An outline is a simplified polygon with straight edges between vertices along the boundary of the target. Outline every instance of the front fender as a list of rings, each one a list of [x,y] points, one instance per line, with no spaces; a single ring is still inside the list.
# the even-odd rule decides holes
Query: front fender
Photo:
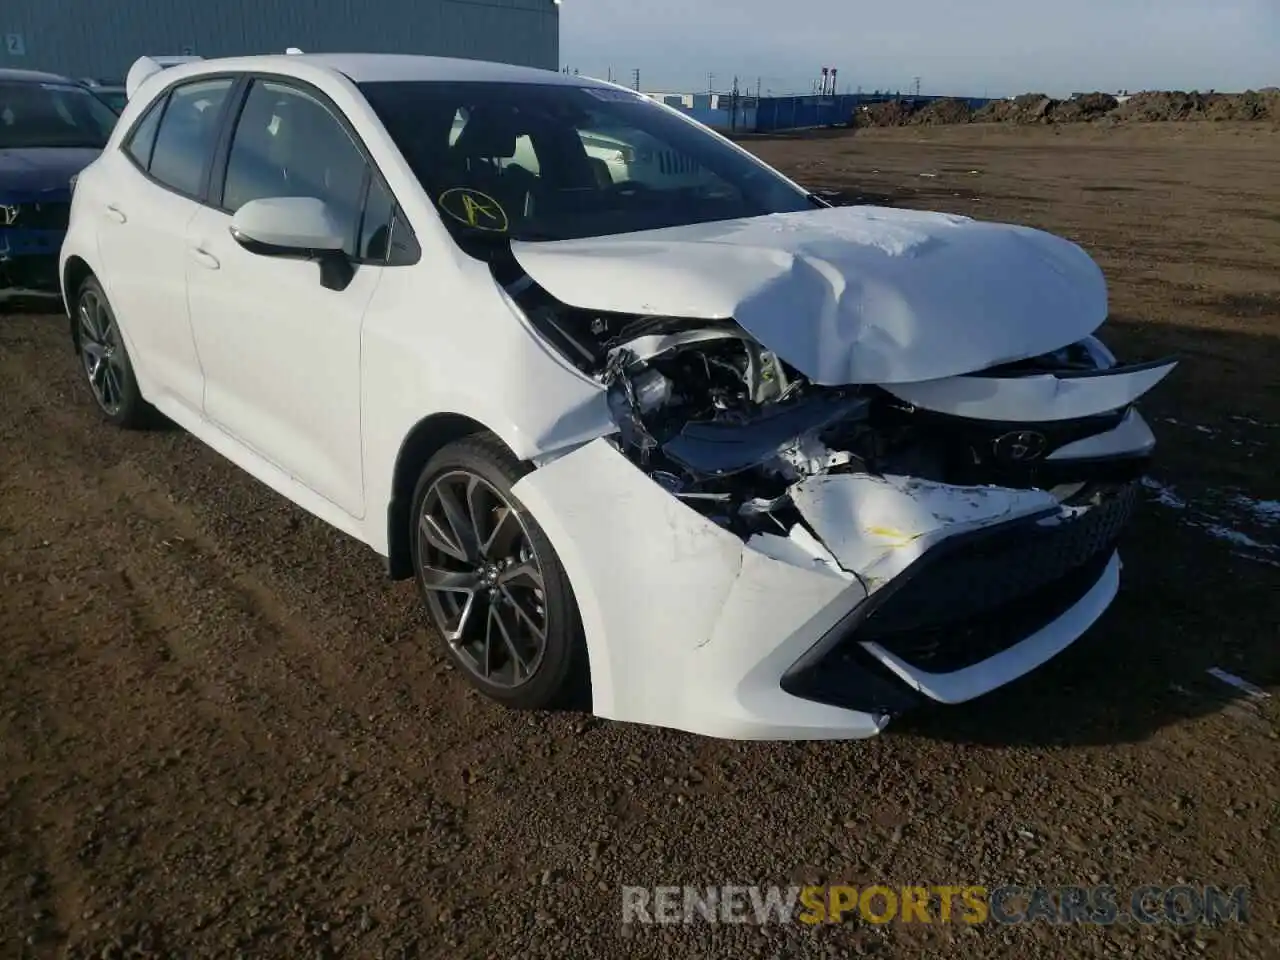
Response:
[[[527,322],[511,305],[483,266],[477,263],[451,296],[439,289],[426,301],[419,285],[424,276],[416,268],[388,271],[378,288],[365,325],[362,346],[362,417],[368,519],[384,517],[393,497],[396,466],[403,445],[418,424],[431,415],[451,414],[471,419],[497,436],[519,460],[536,460],[616,432],[603,386],[575,371],[528,327]],[[389,546],[385,523],[368,529],[368,543],[385,556]],[[423,302],[457,305],[456,316],[467,318],[454,323],[447,313],[423,317]]]

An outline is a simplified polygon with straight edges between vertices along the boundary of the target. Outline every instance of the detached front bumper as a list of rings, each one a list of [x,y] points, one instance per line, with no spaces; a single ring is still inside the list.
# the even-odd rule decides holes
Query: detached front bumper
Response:
[[[1018,678],[1051,658],[1084,633],[1109,605],[1118,588],[1121,563],[1115,547],[1137,504],[1137,483],[1110,488],[1089,511],[1067,518],[1031,518],[1002,523],[941,541],[849,614],[782,677],[782,688],[797,696],[851,709],[897,714],[928,700],[956,704],[982,695]]]
[[[1015,518],[955,524],[908,540],[875,566],[882,578],[856,576],[825,556],[790,543],[744,542],[678,501],[632,465],[606,440],[596,440],[527,475],[513,490],[546,531],[569,574],[581,611],[590,656],[595,712],[604,717],[738,739],[836,739],[875,736],[893,716],[923,701],[954,703],[985,694],[1048,660],[1090,628],[1116,594],[1120,565],[1114,544],[1132,509],[1134,493],[1125,486],[1096,506],[1067,517],[1028,503]]]

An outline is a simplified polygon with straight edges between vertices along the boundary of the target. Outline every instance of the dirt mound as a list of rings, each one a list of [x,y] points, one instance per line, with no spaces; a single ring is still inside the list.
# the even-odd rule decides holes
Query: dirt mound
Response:
[[[949,98],[929,102],[911,115],[909,123],[914,124],[928,125],[939,124],[960,124],[969,123],[971,119],[971,111],[967,102],[962,100]]]
[[[924,102],[902,99],[863,105],[851,116],[850,127],[899,127],[909,125],[944,125],[971,123],[1024,124],[1061,124],[1094,122],[1231,121],[1280,120],[1280,90],[1268,89],[1237,94],[1228,94],[1173,91],[1155,91],[1136,94],[1121,102],[1111,94],[1095,92],[1060,101],[1039,93],[1025,94],[1014,98],[992,101],[974,112],[964,100],[949,98]]]
[[[980,109],[972,116],[973,122],[990,123],[1011,123],[1020,124],[1049,122],[1056,101],[1043,94],[1035,93],[1022,95],[1009,100],[993,101]]]
[[[1140,92],[1119,105],[1115,112],[1116,119],[1128,121],[1149,122],[1199,120],[1205,119],[1213,96],[1194,92],[1173,91],[1165,92]]]
[[[1090,122],[1106,115],[1117,108],[1119,102],[1116,97],[1103,93],[1091,93],[1057,103],[1052,110],[1051,117],[1054,123]]]
[[[1247,91],[1241,94],[1215,96],[1206,108],[1206,118],[1215,121],[1233,121],[1280,120],[1280,91],[1272,89],[1260,91]]]
[[[897,99],[889,101],[864,105],[855,114],[854,125],[866,127],[893,127],[907,125],[914,111],[914,105],[904,100]]]

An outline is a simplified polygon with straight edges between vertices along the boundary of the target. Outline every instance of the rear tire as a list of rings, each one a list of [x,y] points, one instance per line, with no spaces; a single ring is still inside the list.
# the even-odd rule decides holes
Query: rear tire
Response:
[[[529,471],[491,434],[479,434],[449,445],[433,456],[422,471],[413,495],[410,533],[415,574],[422,600],[449,654],[474,686],[496,701],[521,710],[589,706],[589,664],[579,611],[567,576],[547,536],[510,490]]]
[[[159,420],[158,412],[142,397],[122,334],[104,290],[96,278],[90,275],[77,291],[74,329],[77,352],[92,395],[99,410],[106,420],[123,429],[144,429],[155,425]]]

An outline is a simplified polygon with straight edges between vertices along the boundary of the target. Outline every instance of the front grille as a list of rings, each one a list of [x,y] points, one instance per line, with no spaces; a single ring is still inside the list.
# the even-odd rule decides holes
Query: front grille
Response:
[[[65,230],[69,223],[70,201],[54,201],[52,202],[27,202],[15,204],[0,204],[0,229],[6,228],[28,230]]]
[[[1055,451],[1077,441],[1098,436],[1118,427],[1130,410],[1126,408],[1080,419],[1032,424],[978,420],[904,407],[895,400],[882,398],[873,407],[873,422],[882,433],[891,436],[898,430],[908,448],[933,450],[943,467],[940,472],[950,483],[1050,489],[1061,484],[1086,481],[1122,483],[1138,479],[1144,471],[1148,454],[1087,460],[1074,458],[1054,461],[1047,458]],[[1034,440],[1028,456],[1017,458],[1009,441],[1022,434]]]
[[[1016,521],[944,541],[866,601],[788,671],[781,685],[795,696],[852,709],[889,713],[901,712],[910,700],[904,687],[894,693],[894,680],[862,647],[861,642],[874,642],[913,667],[935,674],[950,673],[977,664],[1026,639],[1055,620],[1082,599],[1101,577],[1138,502],[1138,483],[1108,489],[1094,507],[1082,515],[1050,525],[1034,520]]]
[[[956,622],[928,629],[882,637],[877,642],[886,650],[917,669],[936,674],[951,673],[974,665],[992,657],[1027,638],[1064,614],[1087,594],[1099,580],[1111,558],[1110,551],[1101,551],[1089,560],[1058,579],[1004,605]]]

